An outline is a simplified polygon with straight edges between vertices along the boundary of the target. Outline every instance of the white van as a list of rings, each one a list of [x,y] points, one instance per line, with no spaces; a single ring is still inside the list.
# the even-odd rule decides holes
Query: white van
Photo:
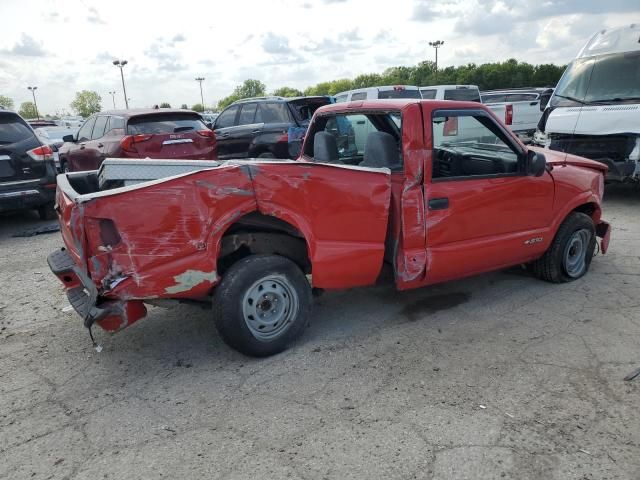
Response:
[[[607,180],[614,181],[640,180],[640,23],[628,26],[601,30],[594,35],[568,66],[560,80],[539,123],[534,141],[551,149],[567,152],[602,162],[609,166]]]
[[[336,103],[362,100],[385,99],[418,99],[422,98],[418,87],[405,85],[397,85],[393,86],[384,86],[361,88],[339,93],[334,96]]]

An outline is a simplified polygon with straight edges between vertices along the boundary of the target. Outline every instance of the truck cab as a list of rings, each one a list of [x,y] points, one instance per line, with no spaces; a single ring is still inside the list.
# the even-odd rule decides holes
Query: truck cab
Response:
[[[152,161],[127,160],[142,182],[129,183],[120,164],[118,182],[104,170],[108,160],[101,171],[70,173],[58,177],[57,203],[65,248],[49,255],[50,268],[64,284],[69,298],[89,328],[95,323],[110,331],[120,330],[146,315],[144,304],[173,301],[204,301],[213,307],[213,318],[225,342],[247,355],[262,356],[280,352],[304,332],[312,306],[311,291],[355,288],[376,284],[385,266],[393,271],[394,284],[399,290],[420,287],[525,263],[536,276],[551,282],[571,282],[587,273],[599,236],[601,252],[607,251],[610,228],[600,217],[605,166],[596,162],[527,147],[484,106],[474,102],[407,100],[339,102],[317,109],[310,125],[298,160],[257,160],[214,162],[166,177],[158,176]],[[168,160],[162,167],[173,168]]]

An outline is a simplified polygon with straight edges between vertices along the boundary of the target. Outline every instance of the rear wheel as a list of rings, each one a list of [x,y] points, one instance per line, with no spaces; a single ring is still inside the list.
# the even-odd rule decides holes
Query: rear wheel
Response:
[[[302,334],[308,323],[312,303],[311,288],[303,273],[297,265],[289,259],[275,255],[252,255],[238,261],[226,271],[221,282],[216,288],[213,300],[214,321],[224,341],[233,348],[247,355],[261,357],[275,354],[282,351]]]
[[[555,283],[569,282],[584,276],[588,271],[594,252],[596,244],[595,229],[592,219],[584,213],[574,212],[569,215],[561,225],[553,242],[543,257],[533,262],[532,269],[535,275],[544,280]]]

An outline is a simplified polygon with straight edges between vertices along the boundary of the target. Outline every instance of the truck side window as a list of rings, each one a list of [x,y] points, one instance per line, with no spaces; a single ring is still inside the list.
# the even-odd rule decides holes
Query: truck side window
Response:
[[[331,141],[323,150],[330,160],[324,158],[318,161],[342,164],[363,166],[373,168],[388,168],[392,170],[402,170],[401,137],[402,118],[399,112],[392,113],[348,114],[337,114],[318,117],[310,128],[304,154],[309,157],[314,158],[314,150],[315,134],[319,132],[327,133],[334,137],[335,141]],[[384,149],[384,155],[367,154],[367,144],[372,145],[386,144],[387,147],[376,147]],[[386,133],[380,141],[380,132]]]
[[[432,119],[433,139],[433,159],[432,178],[436,181],[440,179],[469,179],[474,177],[516,175],[520,172],[519,158],[518,153],[513,146],[506,142],[506,137],[490,117],[482,115],[466,115],[455,112],[435,112]]]
[[[355,92],[357,93],[353,93],[351,97],[351,101],[365,100],[367,97],[367,92]]]

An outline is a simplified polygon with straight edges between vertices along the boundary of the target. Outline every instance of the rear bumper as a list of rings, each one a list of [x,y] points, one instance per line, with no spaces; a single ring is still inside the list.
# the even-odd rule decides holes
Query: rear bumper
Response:
[[[69,302],[76,312],[83,319],[85,327],[89,328],[95,323],[105,330],[112,332],[118,331],[128,326],[146,315],[146,308],[141,300],[116,300],[100,297],[98,290],[88,275],[81,270],[73,261],[71,256],[66,249],[62,248],[49,254],[47,261],[51,270],[64,285]]]
[[[601,238],[601,251],[604,255],[607,252],[610,240],[611,232],[611,227],[609,223],[602,221],[596,225],[596,235]]]
[[[48,204],[53,204],[55,200],[55,179],[52,179],[49,189],[36,182],[33,184],[14,185],[4,188],[0,183],[0,212],[17,210],[35,208]]]

